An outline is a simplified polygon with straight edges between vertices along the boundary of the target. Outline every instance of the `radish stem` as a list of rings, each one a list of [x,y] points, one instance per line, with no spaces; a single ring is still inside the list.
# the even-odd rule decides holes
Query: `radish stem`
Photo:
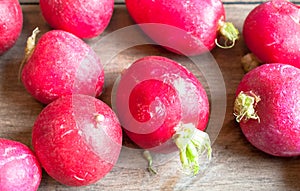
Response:
[[[25,55],[20,65],[18,74],[18,78],[20,81],[21,77],[21,73],[25,63],[26,63],[28,59],[32,53],[35,47],[36,39],[37,34],[41,32],[40,31],[38,27],[34,29],[31,36],[27,39],[27,44],[25,50]]]
[[[260,119],[255,110],[255,108],[257,104],[260,100],[260,97],[256,95],[251,91],[249,92],[245,92],[241,91],[235,100],[234,107],[234,115],[236,116],[236,120],[237,122],[241,122],[243,120],[248,121],[246,120],[253,119],[258,120],[259,123],[260,121]]]
[[[221,48],[226,49],[232,48],[235,44],[235,42],[239,37],[239,32],[235,26],[232,24],[234,23],[221,21],[219,23],[219,33],[225,38],[225,42],[224,45],[219,44],[218,39],[215,39],[215,42],[217,46]]]
[[[187,124],[180,124],[180,125],[176,127],[176,132],[173,137],[174,141],[178,148],[180,152],[180,159],[184,172],[185,170],[188,174],[192,174],[195,175],[199,173],[200,167],[199,160],[199,156],[203,154],[206,150],[207,154],[207,158],[211,161],[212,152],[210,139],[207,133],[204,132],[198,129],[191,123]]]
[[[153,169],[152,165],[153,161],[151,154],[148,150],[145,150],[143,153],[144,158],[148,161],[148,165],[147,169],[150,173],[157,174],[157,172]]]

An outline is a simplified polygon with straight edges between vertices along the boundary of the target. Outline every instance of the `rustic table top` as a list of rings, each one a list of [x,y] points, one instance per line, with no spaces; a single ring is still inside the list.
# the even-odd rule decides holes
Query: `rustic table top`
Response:
[[[142,156],[134,156],[130,159],[125,157],[124,161],[119,161],[113,170],[104,178],[95,184],[89,186],[77,188],[61,185],[50,177],[44,172],[39,190],[81,190],[85,191],[96,190],[269,190],[300,190],[300,164],[299,157],[293,158],[281,158],[270,156],[256,149],[247,142],[233,116],[232,111],[235,90],[244,73],[240,61],[241,57],[248,52],[241,36],[234,48],[226,50],[218,48],[213,49],[211,53],[221,71],[225,84],[227,105],[224,105],[225,117],[223,124],[221,115],[222,129],[213,135],[216,139],[213,143],[213,160],[202,175],[192,178],[182,176],[176,166],[178,162],[175,158],[160,163],[156,168],[158,175],[151,175],[145,170],[147,162],[139,164],[134,160]],[[31,129],[35,119],[44,106],[33,99],[26,91],[18,80],[17,75],[20,62],[22,60],[26,39],[37,25],[43,33],[51,29],[42,18],[38,5],[25,0],[23,6],[24,24],[22,34],[13,48],[0,57],[0,137],[8,138],[19,141],[29,146],[31,145]],[[129,16],[123,1],[116,1],[114,13],[110,24],[106,30],[100,37],[87,41],[102,57],[110,62],[105,67],[107,78],[105,86],[105,93],[100,98],[110,105],[110,93],[114,80],[125,65],[145,55],[163,55],[184,62],[184,59],[157,46],[151,45],[142,45],[128,48],[112,56],[111,52],[120,46],[118,39],[112,39],[110,46],[103,50],[102,38],[124,27],[133,25],[134,23]],[[233,22],[241,32],[245,16],[260,2],[226,0],[225,5],[227,20]],[[136,163],[136,167],[131,166]],[[223,78],[219,76],[217,79]]]

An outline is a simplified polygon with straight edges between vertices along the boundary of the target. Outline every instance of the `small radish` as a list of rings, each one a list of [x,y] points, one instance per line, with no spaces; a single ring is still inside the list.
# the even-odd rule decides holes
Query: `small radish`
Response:
[[[25,145],[19,142],[6,139],[0,137],[0,191],[14,191],[12,190],[20,191],[36,191],[39,186],[41,181],[42,171],[39,163],[36,157],[32,151]]]
[[[234,113],[246,138],[250,141],[249,142],[257,148],[269,154],[276,156],[296,156],[300,155],[300,86],[300,69],[290,65],[278,63],[272,64],[264,64],[252,70],[245,75],[238,86],[236,93],[236,98],[234,106]]]
[[[62,96],[77,93],[84,94],[97,97],[101,94],[104,82],[104,70],[96,53],[83,41],[71,33],[60,30],[53,30],[46,33],[40,38],[36,46],[34,44],[38,30],[34,30],[33,35],[27,39],[26,57],[20,73],[21,79],[26,89],[34,98],[43,103],[47,104]]]
[[[180,152],[180,157],[184,170],[197,174],[200,167],[198,161],[199,156],[206,149],[209,159],[211,152],[210,140],[207,133],[203,132],[207,125],[209,116],[209,104],[207,95],[201,84],[195,76],[185,68],[178,63],[165,57],[155,56],[148,56],[138,60],[122,73],[120,80],[116,88],[113,102],[113,106],[120,120],[122,126],[127,134],[136,144],[142,148],[156,152],[166,153],[179,150]]]
[[[218,33],[225,37],[225,48],[229,48],[233,46],[238,38],[238,33],[239,33],[232,23],[225,22],[225,11],[222,2],[219,0],[186,0],[164,1],[142,0],[126,0],[126,6],[131,16],[136,23],[140,24],[149,23],[149,25],[141,25],[141,27],[147,35],[149,35],[154,41],[172,51],[187,55],[196,55],[210,50],[214,48],[216,43],[219,45],[218,40],[219,40]]]
[[[243,35],[247,46],[258,59],[265,63],[281,63],[290,64],[299,68],[300,68],[300,24],[299,26],[300,18],[300,7],[286,0],[271,0],[259,5],[249,13],[245,20],[243,28]]]
[[[47,22],[54,28],[64,30],[69,32],[81,38],[90,38],[95,37],[101,34],[105,29],[108,25],[112,16],[114,4],[114,0],[57,0],[40,0],[40,6],[42,14]]]
[[[122,144],[122,132],[121,127],[117,118],[113,111],[103,102],[93,97],[85,95],[75,94],[62,97],[53,102],[44,108],[35,121],[32,134],[32,143],[37,156],[42,166],[48,174],[56,180],[63,184],[71,186],[82,186],[94,183],[106,175],[112,168],[117,161],[119,156]]]
[[[21,33],[23,24],[23,18],[22,9],[20,5],[18,0],[6,0],[0,2],[0,51],[0,55],[7,51],[9,49],[14,45]]]

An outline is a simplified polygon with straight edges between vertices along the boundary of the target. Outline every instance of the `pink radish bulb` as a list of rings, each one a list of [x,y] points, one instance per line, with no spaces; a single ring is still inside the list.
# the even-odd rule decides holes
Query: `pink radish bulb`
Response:
[[[37,191],[41,181],[42,171],[39,163],[36,157],[32,151],[25,145],[19,142],[6,139],[0,137],[0,191],[10,191],[14,190],[23,191]]]
[[[60,30],[52,30],[42,35],[35,47],[31,45],[35,40],[35,35],[39,31],[35,30],[32,36],[28,38],[27,55],[21,73],[21,79],[26,89],[34,98],[43,103],[47,104],[62,96],[75,93],[88,95],[97,97],[101,94],[104,82],[104,70],[96,53],[83,41],[71,33]]]
[[[279,63],[262,65],[252,70],[244,76],[237,89],[236,94],[236,98],[234,106],[235,115],[245,136],[253,146],[269,154],[276,156],[282,156],[286,157],[291,156],[296,156],[300,155],[300,103],[299,99],[300,95],[300,69],[293,66]]]
[[[219,0],[187,0],[163,1],[141,0],[126,0],[126,6],[132,18],[138,24],[148,23],[153,25],[152,26],[148,25],[141,26],[144,32],[157,43],[174,52],[189,55],[197,55],[214,49],[216,42],[219,46],[218,39],[219,32],[225,37],[226,41],[223,47],[228,48],[232,47],[238,38],[238,32],[232,23],[225,22],[225,11],[222,2]]]
[[[155,152],[167,153],[176,150],[180,150],[180,157],[183,168],[197,174],[200,168],[198,161],[199,152],[207,149],[209,158],[211,153],[210,140],[208,135],[204,131],[207,125],[209,116],[209,103],[206,93],[198,79],[190,72],[178,63],[165,57],[155,56],[147,56],[136,61],[127,69],[123,72],[116,88],[113,102],[113,106],[127,135],[139,146],[144,149],[151,150]]]
[[[119,156],[122,144],[122,131],[118,120],[111,108],[98,99],[85,95],[75,94],[62,97],[53,102],[44,108],[35,121],[32,134],[32,143],[37,156],[42,166],[48,174],[56,180],[63,184],[71,186],[82,186],[94,183],[109,173],[117,161]]]
[[[7,51],[8,50],[14,45],[21,33],[23,24],[23,18],[22,9],[20,5],[18,0],[6,0],[0,2],[0,51],[0,55]]]
[[[84,0],[86,1],[78,0],[40,0],[40,6],[42,14],[47,22],[55,29],[59,29],[67,31],[72,33],[80,38],[90,38],[95,37],[101,34],[105,29],[108,25],[112,16],[114,4],[114,0]]]
[[[299,38],[300,34],[300,27],[299,23],[300,19],[300,7],[286,0],[271,0],[259,5],[249,13],[244,23],[243,30],[243,35],[247,46],[253,54],[257,56],[262,61],[266,63],[281,63],[290,64],[299,68],[300,68],[300,42]]]

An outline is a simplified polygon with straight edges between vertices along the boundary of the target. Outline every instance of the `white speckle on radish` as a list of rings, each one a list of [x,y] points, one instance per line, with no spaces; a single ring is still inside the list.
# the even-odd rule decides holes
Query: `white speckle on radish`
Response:
[[[95,118],[97,123],[103,122],[105,119],[105,117],[101,114],[96,114],[96,117]]]

